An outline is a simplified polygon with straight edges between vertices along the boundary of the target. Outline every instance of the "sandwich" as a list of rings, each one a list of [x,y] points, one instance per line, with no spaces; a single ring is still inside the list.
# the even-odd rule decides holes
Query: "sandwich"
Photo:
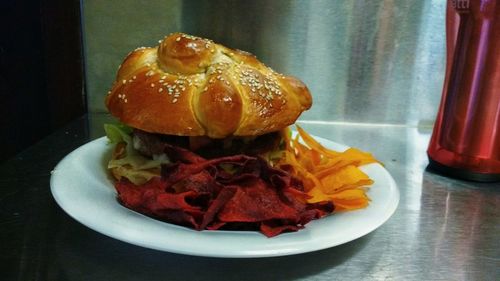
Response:
[[[225,47],[211,40],[180,33],[167,35],[155,48],[140,47],[129,53],[119,68],[114,84],[105,99],[106,107],[120,123],[104,125],[107,135],[114,148],[108,167],[116,188],[118,201],[126,207],[159,220],[200,230],[244,230],[259,231],[269,237],[303,228],[311,220],[320,218],[333,212],[334,204],[332,200],[318,200],[309,203],[304,181],[293,173],[291,165],[280,163],[285,149],[290,149],[290,127],[312,104],[311,94],[305,84],[296,78],[275,72],[249,53]]]

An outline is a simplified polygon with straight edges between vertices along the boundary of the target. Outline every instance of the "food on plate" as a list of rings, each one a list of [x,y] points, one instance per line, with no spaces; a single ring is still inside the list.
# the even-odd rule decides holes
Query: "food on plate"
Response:
[[[302,180],[305,190],[309,196],[305,201],[312,203],[327,201],[333,201],[336,211],[345,211],[358,209],[366,207],[369,203],[369,199],[366,193],[366,187],[374,183],[364,172],[362,172],[358,167],[366,164],[379,162],[369,153],[364,152],[352,147],[342,152],[335,151],[324,147],[299,126],[297,126],[298,132],[295,138],[286,137],[284,142],[286,146],[282,153],[282,156],[274,159],[274,166],[277,166],[288,171],[294,176]],[[305,144],[300,143],[301,138]],[[287,134],[284,136],[291,136],[291,134]]]
[[[269,237],[285,232],[299,230],[312,220],[331,214],[335,209],[346,210],[365,207],[368,201],[363,188],[372,181],[356,167],[376,160],[369,155],[356,150],[339,153],[324,148],[303,130],[297,127],[304,144],[292,137],[288,126],[293,124],[302,112],[311,107],[312,99],[307,87],[298,79],[275,72],[247,52],[227,48],[210,40],[181,33],[174,33],[165,37],[157,47],[136,49],[127,56],[118,71],[117,77],[105,100],[109,112],[119,120],[120,124],[104,125],[110,142],[116,144],[108,166],[114,178],[119,202],[126,207],[160,220],[201,230],[257,230]]]

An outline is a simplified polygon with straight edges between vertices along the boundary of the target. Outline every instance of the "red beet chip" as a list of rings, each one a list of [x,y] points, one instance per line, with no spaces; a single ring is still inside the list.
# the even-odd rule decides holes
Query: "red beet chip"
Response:
[[[162,166],[162,177],[155,178],[143,185],[137,186],[125,180],[115,183],[120,203],[131,209],[164,221],[197,229],[259,230],[269,238],[284,232],[296,231],[312,220],[320,218],[333,212],[334,207],[331,202],[321,202],[313,204],[306,203],[307,194],[304,193],[302,183],[291,176],[288,172],[270,167],[266,161],[260,158],[243,155],[237,155],[207,160],[188,150],[171,145],[165,145],[165,151],[169,158],[178,161],[172,164]]]
[[[271,188],[269,184],[260,179],[256,179],[251,181],[250,181],[239,187],[234,195],[224,206],[217,216],[220,221],[225,222],[256,222],[274,219],[285,219],[299,222],[299,217],[298,210],[295,209],[283,202],[278,195],[275,189]]]
[[[289,224],[285,224],[278,222],[265,222],[261,224],[260,229],[261,233],[270,238],[278,235],[284,232],[290,232],[297,231],[303,228],[305,228],[301,225]]]

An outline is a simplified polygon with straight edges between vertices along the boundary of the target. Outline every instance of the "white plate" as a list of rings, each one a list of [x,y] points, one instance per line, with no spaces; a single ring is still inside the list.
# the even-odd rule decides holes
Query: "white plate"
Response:
[[[53,196],[59,205],[72,217],[88,227],[105,235],[133,244],[153,249],[183,254],[216,257],[267,257],[288,255],[314,251],[339,245],[368,234],[386,222],[395,211],[399,201],[399,192],[393,179],[387,171],[379,164],[370,164],[361,168],[375,181],[368,193],[372,200],[369,206],[362,210],[336,214],[311,222],[303,229],[297,232],[285,233],[272,238],[268,238],[257,232],[231,231],[197,231],[159,221],[125,208],[117,202],[115,190],[105,168],[111,153],[112,146],[107,144],[107,139],[103,137],[83,145],[69,154],[57,165],[52,174],[50,185]],[[315,138],[328,147],[342,151],[348,147],[320,138]]]

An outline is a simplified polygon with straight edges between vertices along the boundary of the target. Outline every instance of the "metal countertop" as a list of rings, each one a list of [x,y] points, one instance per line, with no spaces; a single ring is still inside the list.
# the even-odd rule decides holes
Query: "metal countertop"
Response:
[[[79,146],[103,134],[101,124],[106,117],[91,115],[79,119],[8,161],[0,164],[0,271],[2,280],[498,280],[500,276],[500,244],[497,240],[500,232],[500,183],[483,184],[456,180],[440,176],[426,170],[427,160],[425,152],[430,134],[431,128],[333,123],[303,122],[302,126],[312,134],[372,152],[382,162],[397,182],[401,194],[400,203],[393,217],[374,232],[346,244],[312,253],[273,258],[237,259],[205,258],[167,253],[138,247],[107,237],[87,228],[71,218],[54,202],[49,189],[50,170],[68,153]]]

